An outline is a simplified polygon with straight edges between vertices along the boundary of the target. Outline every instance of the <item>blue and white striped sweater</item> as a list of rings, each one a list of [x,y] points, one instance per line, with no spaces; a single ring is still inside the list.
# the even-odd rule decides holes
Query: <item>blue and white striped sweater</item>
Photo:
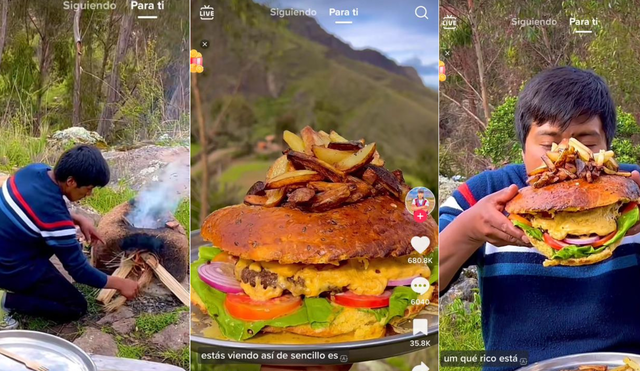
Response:
[[[482,302],[482,329],[486,350],[498,350],[529,351],[529,363],[564,355],[588,352],[607,351],[627,352],[640,354],[640,273],[640,234],[625,237],[611,259],[593,265],[578,267],[543,267],[544,256],[536,250],[517,246],[496,247],[486,242],[464,265],[478,264],[480,291]],[[520,187],[526,186],[526,171],[523,165],[510,165],[497,170],[484,172],[468,180],[440,207],[439,225],[442,232],[461,212],[471,207],[481,198],[514,184]],[[624,171],[639,170],[638,166],[622,165]]]
[[[91,267],[83,253],[76,238],[76,230],[60,189],[48,176],[49,166],[42,164],[33,164],[22,169],[13,176],[7,179],[0,189],[0,288],[12,290],[20,290],[33,284],[40,277],[41,269],[51,256],[55,254],[72,277],[78,282],[100,288],[105,287],[107,278],[105,274]]]

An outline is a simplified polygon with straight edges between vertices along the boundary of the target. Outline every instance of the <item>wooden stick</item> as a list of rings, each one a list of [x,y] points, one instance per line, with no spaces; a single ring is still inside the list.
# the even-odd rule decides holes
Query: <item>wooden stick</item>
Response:
[[[114,271],[113,275],[122,278],[126,278],[134,267],[134,262],[130,259],[126,259],[121,261],[120,266]],[[102,289],[97,296],[96,300],[104,304],[108,304],[116,293],[116,290],[112,289]]]
[[[149,284],[153,278],[153,270],[145,265],[145,269],[138,279],[137,281],[139,286],[139,292],[142,292]],[[123,296],[119,296],[114,300],[107,304],[104,308],[106,312],[111,312],[115,311],[121,307],[126,303],[127,299]]]
[[[185,288],[161,265],[153,255],[146,253],[140,255],[145,261],[154,271],[156,275],[165,286],[186,306],[190,306],[189,294]]]

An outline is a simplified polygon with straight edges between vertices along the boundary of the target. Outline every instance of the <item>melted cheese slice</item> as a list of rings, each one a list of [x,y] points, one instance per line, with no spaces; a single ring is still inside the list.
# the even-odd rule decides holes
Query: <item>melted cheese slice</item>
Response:
[[[307,265],[297,264],[283,265],[272,262],[256,262],[242,259],[237,263],[235,271],[236,278],[240,280],[242,270],[247,267],[252,270],[257,271],[257,266],[278,275],[276,287],[270,286],[265,289],[257,276],[255,287],[245,283],[241,283],[242,290],[254,300],[266,300],[281,296],[286,289],[295,296],[317,297],[324,292],[337,290],[348,289],[359,295],[381,295],[388,285],[388,281],[408,278],[416,276],[429,277],[431,273],[426,264],[409,263],[408,259],[418,255],[394,258],[366,259],[353,259],[345,261],[339,266],[329,265]]]
[[[609,206],[597,208],[591,210],[579,212],[557,212],[553,218],[545,218],[539,215],[534,215],[531,221],[533,227],[542,229],[548,232],[550,236],[557,240],[562,240],[569,234],[577,236],[587,236],[594,233],[600,236],[605,236],[616,230],[617,226],[616,222],[619,212],[618,213],[619,204],[614,204]]]

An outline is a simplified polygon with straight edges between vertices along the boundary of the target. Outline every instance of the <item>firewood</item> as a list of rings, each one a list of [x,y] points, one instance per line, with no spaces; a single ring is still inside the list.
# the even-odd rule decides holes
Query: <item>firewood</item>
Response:
[[[145,261],[154,271],[156,275],[165,286],[186,306],[190,306],[189,294],[185,288],[157,261],[156,257],[148,253],[143,253],[145,254],[140,254]]]
[[[145,268],[146,268],[137,280],[139,288],[139,294],[149,285],[153,278],[153,270],[145,264]],[[114,312],[125,304],[127,300],[124,296],[119,296],[114,300],[107,304],[104,308],[106,312]]]
[[[123,259],[121,262],[119,267],[114,271],[113,276],[122,278],[126,278],[134,267],[134,262],[130,259]],[[108,304],[116,293],[116,290],[112,289],[101,289],[96,299],[96,300],[104,304]]]

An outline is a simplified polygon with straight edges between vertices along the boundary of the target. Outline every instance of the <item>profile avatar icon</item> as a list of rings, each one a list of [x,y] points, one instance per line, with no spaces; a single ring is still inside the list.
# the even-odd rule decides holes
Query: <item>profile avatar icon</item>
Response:
[[[416,187],[411,190],[407,195],[405,199],[405,205],[407,209],[411,214],[415,214],[416,212],[420,211],[421,214],[430,214],[434,210],[435,206],[435,197],[432,191],[425,187]]]

